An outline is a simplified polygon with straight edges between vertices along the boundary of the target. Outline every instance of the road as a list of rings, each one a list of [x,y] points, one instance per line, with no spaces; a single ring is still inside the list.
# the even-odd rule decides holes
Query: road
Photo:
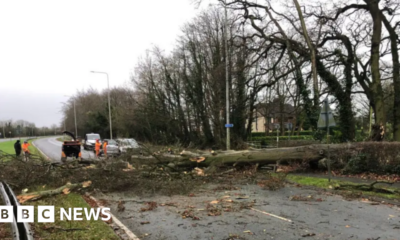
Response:
[[[61,160],[61,152],[62,142],[61,142],[56,139],[60,137],[61,136],[57,136],[55,137],[41,138],[34,141],[33,142],[34,145],[41,151],[50,159],[55,162],[60,162]],[[82,154],[82,158],[87,159],[91,158],[95,158],[95,156],[93,152],[91,152],[87,151],[82,148],[81,150]]]
[[[360,240],[375,239],[386,240],[400,239],[399,231],[400,227],[400,211],[398,207],[381,204],[373,205],[369,202],[362,202],[357,200],[349,201],[328,192],[290,186],[274,191],[262,190],[258,185],[238,185],[241,189],[233,191],[215,191],[215,186],[209,186],[199,191],[194,192],[194,196],[159,196],[140,198],[133,193],[117,193],[107,194],[97,193],[96,198],[106,203],[116,217],[141,239],[152,240],[164,239],[162,240],[211,239],[215,240],[236,239],[259,240],[272,239],[286,240],[297,239],[341,240],[348,239]],[[141,209],[147,206],[143,203],[155,201],[159,206],[151,211],[144,211]],[[210,206],[214,206],[221,210],[221,215],[210,216]],[[183,218],[182,214],[186,211],[192,212],[198,219],[194,220],[190,217]],[[117,207],[119,201],[125,201],[125,211],[119,211]],[[292,196],[303,196],[304,200],[300,201],[291,201]],[[241,208],[241,206],[254,203],[253,208]],[[244,193],[248,198],[243,200],[237,197]],[[284,219],[291,219],[291,223]]]

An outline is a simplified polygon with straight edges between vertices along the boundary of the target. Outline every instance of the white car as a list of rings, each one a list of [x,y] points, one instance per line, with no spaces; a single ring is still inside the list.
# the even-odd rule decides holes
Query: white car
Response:
[[[140,147],[136,140],[131,138],[127,138],[123,139],[119,139],[117,140],[118,144],[119,150],[121,153],[125,153],[130,149],[139,149]]]
[[[95,144],[97,139],[101,140],[100,136],[99,134],[95,133],[89,133],[85,135],[84,144],[83,146],[85,150],[93,150],[93,152],[95,148]],[[101,141],[99,142],[102,143]]]

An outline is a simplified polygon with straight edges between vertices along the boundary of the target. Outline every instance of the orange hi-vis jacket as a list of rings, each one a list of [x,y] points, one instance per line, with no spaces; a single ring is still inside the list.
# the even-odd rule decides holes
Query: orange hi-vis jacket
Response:
[[[29,148],[30,144],[28,143],[24,143],[23,142],[22,147],[23,152],[29,152],[28,146]]]
[[[97,142],[95,144],[95,151],[100,151],[101,143]]]
[[[103,146],[103,150],[106,154],[107,150],[107,142],[104,142]]]

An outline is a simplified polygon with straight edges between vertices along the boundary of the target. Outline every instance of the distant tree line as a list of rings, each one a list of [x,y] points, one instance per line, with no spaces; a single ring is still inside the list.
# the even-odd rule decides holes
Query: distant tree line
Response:
[[[11,119],[7,120],[0,121],[0,138],[8,138],[23,137],[42,136],[46,136],[60,134],[60,129],[54,124],[50,127],[38,127],[33,123],[28,121],[22,120],[17,120],[15,121]]]

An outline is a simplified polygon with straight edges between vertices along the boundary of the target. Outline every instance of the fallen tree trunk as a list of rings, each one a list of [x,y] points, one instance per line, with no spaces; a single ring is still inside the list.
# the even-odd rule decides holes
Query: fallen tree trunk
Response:
[[[155,154],[152,156],[148,156],[136,155],[132,156],[132,160],[147,164],[168,164],[172,167],[198,167],[221,166],[234,166],[246,164],[259,164],[260,166],[268,164],[275,164],[278,162],[301,161],[317,161],[323,158],[327,155],[328,145],[320,144],[322,145],[314,145],[295,147],[268,149],[260,149],[237,151],[230,150],[230,151],[211,152],[203,151],[194,152],[184,151],[179,155],[167,154]],[[331,152],[349,150],[354,150],[354,149],[345,144],[339,144],[335,145],[329,145],[329,151]]]
[[[116,159],[120,161],[122,160],[130,162],[135,169],[139,169],[144,165],[157,167],[157,166],[174,171],[179,171],[179,168],[190,169],[197,167],[209,168],[205,171],[208,173],[219,167],[247,165],[248,164],[257,164],[260,166],[294,161],[309,162],[313,166],[321,159],[326,158],[328,151],[334,158],[341,154],[341,157],[356,155],[372,146],[366,144],[357,144],[334,144],[330,145],[322,144],[318,144],[305,146],[265,149],[254,149],[238,151],[231,150],[227,151],[183,151],[179,154],[171,154],[171,151],[163,153],[161,152],[147,151],[147,155],[140,154],[134,155],[125,155]],[[105,161],[86,159],[80,163],[90,164],[107,163],[106,165],[112,164],[112,158]]]
[[[85,182],[73,184],[69,183],[63,186],[56,189],[43,191],[29,193],[25,193],[18,196],[17,197],[18,200],[21,204],[27,201],[30,201],[39,199],[43,197],[46,197],[55,195],[63,193],[63,194],[67,194],[71,191],[78,188],[85,188],[90,186],[91,185],[91,181],[87,181]]]

